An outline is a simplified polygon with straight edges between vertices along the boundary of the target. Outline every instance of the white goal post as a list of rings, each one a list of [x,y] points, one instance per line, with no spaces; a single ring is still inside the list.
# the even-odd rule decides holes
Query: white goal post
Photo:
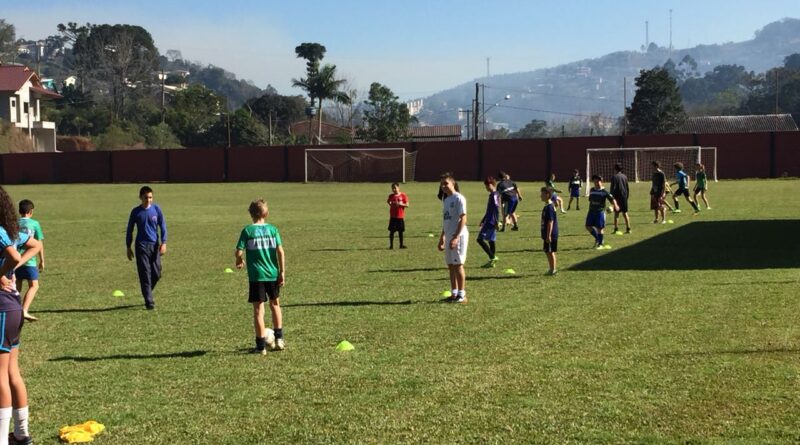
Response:
[[[652,172],[652,162],[657,160],[669,177],[674,163],[681,162],[686,172],[692,174],[695,168],[695,164],[703,164],[705,169],[708,180],[717,181],[717,147],[681,146],[678,147],[647,147],[613,148],[590,148],[586,150],[586,181],[589,182],[594,174],[600,174],[605,180],[610,180],[614,173],[614,167],[615,163],[621,163],[624,173],[636,182],[649,180]],[[590,187],[587,187],[587,197]]]
[[[304,182],[314,181],[325,182],[406,182],[414,179],[416,156],[416,152],[407,152],[403,146],[398,148],[305,148],[304,153]]]

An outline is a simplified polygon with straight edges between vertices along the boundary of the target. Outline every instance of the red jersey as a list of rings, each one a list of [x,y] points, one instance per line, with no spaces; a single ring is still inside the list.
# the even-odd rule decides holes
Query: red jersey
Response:
[[[406,194],[402,192],[398,194],[390,194],[387,201],[390,207],[390,217],[395,218],[404,219],[405,208],[408,204],[408,199]],[[399,205],[403,203],[403,206]]]

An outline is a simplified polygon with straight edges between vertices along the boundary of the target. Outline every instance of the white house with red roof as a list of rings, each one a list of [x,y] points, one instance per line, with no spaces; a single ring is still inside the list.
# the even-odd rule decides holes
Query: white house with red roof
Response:
[[[45,152],[56,152],[56,136],[55,123],[41,120],[40,100],[60,99],[62,96],[43,87],[41,80],[37,73],[24,65],[0,65],[0,119],[5,120],[28,134],[36,151]]]

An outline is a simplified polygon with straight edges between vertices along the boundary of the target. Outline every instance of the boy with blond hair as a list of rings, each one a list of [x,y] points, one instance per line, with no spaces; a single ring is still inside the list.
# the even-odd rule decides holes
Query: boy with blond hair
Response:
[[[235,251],[235,268],[242,269],[247,264],[249,283],[249,301],[253,307],[253,317],[256,347],[249,352],[266,355],[267,347],[279,351],[285,349],[282,327],[282,314],[279,301],[280,288],[285,284],[285,256],[280,235],[276,227],[265,222],[269,214],[267,203],[261,198],[250,203],[248,210],[253,222],[242,229]],[[264,304],[268,299],[271,313],[274,336],[268,338],[264,320]]]

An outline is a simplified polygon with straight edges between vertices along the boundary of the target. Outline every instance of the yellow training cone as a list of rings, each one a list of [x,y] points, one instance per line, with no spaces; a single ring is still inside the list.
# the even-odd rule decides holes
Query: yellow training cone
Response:
[[[225,268],[224,271],[224,273],[233,273],[233,270],[230,268]]]
[[[112,296],[115,297],[124,297],[124,293],[120,290],[115,290],[112,292]]]
[[[348,341],[344,340],[337,344],[336,349],[337,351],[342,352],[351,351],[355,349],[355,347]]]
[[[509,268],[504,270],[504,273],[509,274],[516,274],[515,270],[511,268]]]

